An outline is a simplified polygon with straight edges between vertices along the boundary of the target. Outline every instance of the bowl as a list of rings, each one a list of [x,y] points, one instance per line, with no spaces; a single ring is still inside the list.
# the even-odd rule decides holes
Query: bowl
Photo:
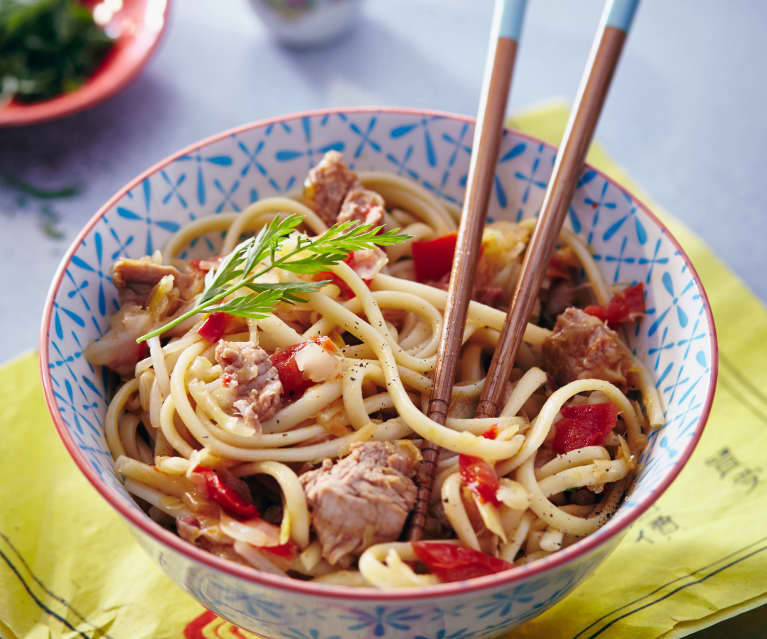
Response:
[[[0,127],[34,124],[76,113],[101,102],[127,86],[141,71],[156,48],[167,25],[170,0],[104,0],[104,2],[90,2],[98,23],[103,24],[106,33],[115,38],[115,43],[104,60],[84,84],[75,90],[41,102],[26,104],[13,101],[0,108]]]
[[[353,27],[359,18],[362,0],[250,0],[250,5],[276,40],[288,47],[297,48],[306,48],[326,44],[338,38]]]
[[[569,213],[567,225],[593,247],[597,263],[610,283],[644,282],[647,293],[647,312],[630,336],[630,346],[655,374],[665,408],[666,424],[651,435],[632,490],[614,516],[598,531],[551,556],[500,574],[422,588],[378,590],[316,584],[261,573],[208,554],[154,523],[131,499],[114,472],[101,427],[106,408],[106,374],[91,367],[81,353],[89,341],[101,335],[118,301],[109,276],[111,264],[120,256],[137,257],[160,248],[172,233],[197,216],[242,209],[257,198],[288,192],[299,187],[309,168],[329,149],[341,150],[353,169],[383,169],[411,178],[453,205],[462,202],[473,130],[472,118],[421,110],[390,108],[352,108],[308,112],[245,125],[201,141],[160,162],[119,190],[88,222],[66,254],[53,281],[43,315],[40,346],[41,372],[46,399],[56,428],[78,468],[127,523],[140,544],[179,586],[225,620],[268,637],[306,638],[382,636],[457,639],[498,635],[547,609],[577,585],[615,548],[631,524],[660,497],[688,460],[702,432],[714,394],[717,365],[715,329],[707,298],[691,262],[663,224],[635,196],[589,165],[584,168]],[[488,217],[517,220],[537,214],[557,150],[528,135],[507,129],[503,137]],[[213,250],[202,241],[191,250],[201,254]]]

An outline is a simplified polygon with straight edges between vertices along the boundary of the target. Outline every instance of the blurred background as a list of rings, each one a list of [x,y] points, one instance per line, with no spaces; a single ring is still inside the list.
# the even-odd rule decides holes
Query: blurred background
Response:
[[[428,108],[472,115],[476,112],[492,6],[491,0],[367,0],[351,29],[322,47],[297,49],[280,46],[247,0],[178,0],[171,2],[169,27],[158,49],[136,81],[109,100],[76,115],[38,125],[0,129],[0,318],[0,362],[35,346],[44,297],[57,264],[79,229],[117,189],[165,156],[204,137],[247,122],[293,112],[333,106],[390,105]],[[767,252],[759,229],[767,203],[762,166],[767,137],[764,31],[767,24],[767,3],[750,0],[645,0],[640,8],[595,137],[651,197],[703,238],[762,300],[767,300]],[[554,99],[573,100],[603,4],[601,0],[533,0],[529,5],[510,101],[511,114]],[[698,636],[743,636],[736,619],[726,632],[720,625]],[[54,197],[42,197],[19,184],[59,193]]]

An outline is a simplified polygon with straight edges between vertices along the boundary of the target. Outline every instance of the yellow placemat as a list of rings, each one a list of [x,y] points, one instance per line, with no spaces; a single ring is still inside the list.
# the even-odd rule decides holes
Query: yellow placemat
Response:
[[[661,211],[664,220],[692,258],[708,291],[719,331],[721,360],[719,389],[709,424],[692,460],[666,494],[632,528],[617,550],[575,591],[549,611],[509,634],[509,638],[543,637],[553,639],[680,637],[767,602],[767,490],[764,479],[767,415],[767,376],[762,363],[767,357],[767,312],[726,267],[695,237]],[[89,485],[69,459],[52,426],[42,397],[35,354],[28,354],[0,369],[0,637],[7,638],[172,639],[221,636],[256,637],[217,619],[170,582],[136,544],[119,518]],[[566,108],[556,105],[514,118],[514,125],[556,143],[565,124]],[[624,174],[597,148],[589,159],[641,196]],[[758,627],[751,636],[762,636]]]

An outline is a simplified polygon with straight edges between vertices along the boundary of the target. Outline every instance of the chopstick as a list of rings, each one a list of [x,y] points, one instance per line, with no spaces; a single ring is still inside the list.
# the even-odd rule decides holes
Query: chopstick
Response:
[[[508,96],[527,0],[496,0],[477,122],[475,127],[467,185],[450,279],[428,412],[429,417],[441,424],[445,424],[469,301],[471,296],[487,206],[498,156]],[[438,455],[438,446],[426,441],[422,447],[422,459],[417,477],[418,492],[410,524],[410,540],[417,540],[422,537]]]
[[[538,220],[524,258],[521,271],[501,336],[494,352],[477,408],[476,417],[492,417],[498,414],[505,383],[509,378],[520,343],[553,250],[556,244],[584,162],[601,111],[639,0],[612,0],[606,4],[587,64],[546,191]]]

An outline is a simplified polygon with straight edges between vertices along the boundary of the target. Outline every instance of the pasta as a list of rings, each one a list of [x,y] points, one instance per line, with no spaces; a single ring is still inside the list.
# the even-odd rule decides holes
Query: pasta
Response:
[[[599,528],[615,512],[629,484],[649,430],[662,422],[662,407],[650,375],[611,327],[636,318],[635,290],[614,291],[604,282],[585,244],[565,230],[507,386],[504,409],[497,418],[474,418],[473,413],[534,222],[492,224],[487,228],[447,423],[432,422],[423,411],[428,401],[445,303],[451,239],[458,214],[416,184],[383,172],[353,174],[332,151],[309,173],[302,198],[264,198],[243,211],[197,219],[171,237],[162,254],[116,263],[113,277],[122,302],[108,333],[85,351],[92,364],[109,366],[124,378],[105,416],[105,437],[126,487],[154,520],[214,554],[267,572],[323,582],[376,587],[420,586],[500,571],[553,553]],[[307,285],[302,299],[280,299],[273,312],[245,318],[234,313],[190,314],[245,239],[289,215],[301,216],[300,237],[320,237],[336,220],[403,228],[410,240],[353,251],[316,273],[275,268],[253,280],[251,291]],[[415,497],[420,444],[427,440],[441,447],[423,542],[404,542]],[[225,233],[220,255],[189,262],[177,257],[192,240],[210,232]],[[170,320],[179,322],[170,330],[136,345],[136,339]],[[246,303],[241,290],[221,298],[230,310]],[[293,232],[284,246],[303,246]]]

